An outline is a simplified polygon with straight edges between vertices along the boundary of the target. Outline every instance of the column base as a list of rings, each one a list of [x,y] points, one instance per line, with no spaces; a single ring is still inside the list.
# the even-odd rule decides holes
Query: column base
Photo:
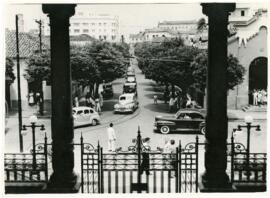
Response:
[[[221,184],[220,185],[219,181],[215,182],[211,181],[207,181],[203,178],[204,176],[205,175],[201,175],[201,180],[199,182],[199,186],[200,192],[208,193],[212,193],[229,192],[236,192],[236,188],[232,185],[232,183],[228,181]]]
[[[71,181],[56,180],[53,175],[52,175],[49,182],[48,183],[44,191],[44,193],[78,193],[80,189],[81,185],[81,184],[79,176],[75,175],[74,176]]]

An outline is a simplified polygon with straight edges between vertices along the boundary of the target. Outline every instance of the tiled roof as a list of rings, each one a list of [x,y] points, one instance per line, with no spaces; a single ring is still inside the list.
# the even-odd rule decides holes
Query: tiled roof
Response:
[[[36,36],[32,35],[28,33],[19,33],[19,47],[20,58],[29,58],[32,54],[34,51],[39,50],[39,38]],[[16,56],[16,33],[17,32],[13,31],[6,30],[5,35],[6,53],[6,57],[15,58]]]

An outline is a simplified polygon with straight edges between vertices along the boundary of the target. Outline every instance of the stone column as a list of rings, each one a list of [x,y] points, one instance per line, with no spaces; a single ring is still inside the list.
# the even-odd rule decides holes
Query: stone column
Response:
[[[200,188],[202,192],[219,192],[228,191],[232,189],[230,184],[228,175],[226,174],[227,162],[227,140],[228,121],[227,114],[227,40],[228,31],[227,28],[229,12],[232,12],[235,8],[235,3],[202,3],[203,11],[208,17],[209,34],[208,37],[208,63],[207,86],[207,106],[206,127],[205,166],[205,172],[202,177],[202,184]]]
[[[50,22],[51,67],[52,113],[52,118],[51,122],[52,130],[52,161],[53,173],[50,177],[47,190],[48,192],[59,193],[67,193],[78,192],[79,186],[77,176],[73,171],[74,165],[74,151],[73,140],[74,136],[73,127],[72,106],[71,85],[70,51],[69,28],[69,19],[75,12],[75,4],[43,4],[42,7],[43,12],[48,15]]]

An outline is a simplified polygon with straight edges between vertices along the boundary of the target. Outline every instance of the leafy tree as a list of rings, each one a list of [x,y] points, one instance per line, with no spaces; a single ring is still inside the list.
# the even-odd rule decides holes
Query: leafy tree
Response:
[[[6,68],[5,73],[6,83],[10,84],[9,85],[13,83],[15,79],[14,71],[13,66],[14,68],[14,64],[13,62],[10,58],[6,58]]]
[[[135,53],[138,58],[139,67],[141,68],[147,78],[166,84],[176,85],[180,87],[184,93],[188,92],[195,89],[196,92],[204,93],[206,85],[207,65],[207,51],[196,48],[195,47],[185,46],[183,44],[180,40],[175,40],[171,39],[159,44],[153,43],[143,43],[135,45]],[[228,89],[231,89],[242,82],[245,71],[244,67],[240,65],[236,57],[229,55],[228,58]]]
[[[206,86],[207,66],[207,51],[204,51],[196,56],[194,60],[191,64],[192,70],[193,70],[193,74],[192,74],[195,80],[194,85],[198,89],[203,92],[205,90]],[[230,54],[228,57],[227,78],[228,80],[227,85],[227,89],[234,89],[235,86],[238,85],[243,82],[245,72],[245,68],[241,65],[239,63],[238,59],[232,55]]]
[[[42,81],[50,81],[51,70],[50,65],[50,54],[49,50],[45,51],[43,53],[35,52],[33,54],[28,61],[28,66],[25,70],[26,73],[24,75],[28,82],[34,82],[34,83],[36,86],[36,91],[41,91]]]

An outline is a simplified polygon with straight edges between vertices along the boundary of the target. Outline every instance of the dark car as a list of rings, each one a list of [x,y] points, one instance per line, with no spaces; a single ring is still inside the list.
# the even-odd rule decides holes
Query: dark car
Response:
[[[124,82],[123,89],[123,93],[135,93],[136,96],[137,94],[137,84],[133,82],[132,83],[130,82],[126,82],[125,84]]]
[[[155,118],[154,129],[155,131],[159,131],[163,134],[167,134],[171,132],[171,131],[188,132],[201,132],[203,135],[205,132],[205,115],[202,111],[195,109],[180,109],[175,115],[169,116],[156,116]]]
[[[103,97],[105,98],[109,98],[113,97],[113,93],[114,95],[113,90],[112,83],[105,83],[103,86]]]

